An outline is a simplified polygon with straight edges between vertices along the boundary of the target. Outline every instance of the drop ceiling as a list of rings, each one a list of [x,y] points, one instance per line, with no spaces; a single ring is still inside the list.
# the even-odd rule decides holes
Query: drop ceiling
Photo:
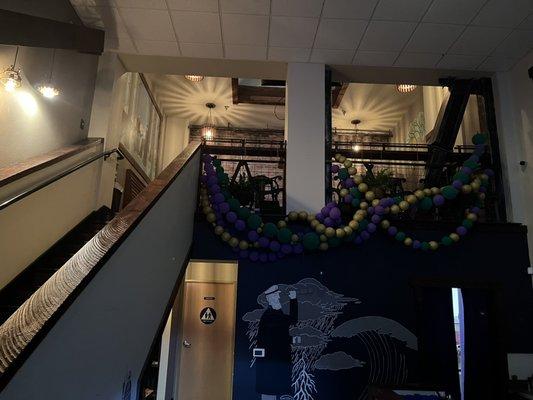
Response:
[[[507,70],[533,49],[533,0],[231,0],[70,0],[86,25],[106,29],[107,50],[133,54],[230,59],[267,60],[290,62],[315,62],[342,65],[388,66],[491,71]]]

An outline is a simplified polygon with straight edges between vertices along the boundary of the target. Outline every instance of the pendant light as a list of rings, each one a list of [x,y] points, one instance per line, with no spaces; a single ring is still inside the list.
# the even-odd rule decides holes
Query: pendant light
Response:
[[[38,86],[37,89],[43,96],[50,99],[55,97],[59,94],[59,90],[53,85],[52,81],[54,65],[55,59],[56,49],[53,49],[50,71],[48,79],[48,81]]]
[[[201,132],[202,138],[205,140],[211,140],[213,139],[216,132],[216,129],[212,121],[212,110],[217,106],[213,103],[206,103],[205,105],[208,109],[208,122],[202,127]]]
[[[204,76],[198,75],[184,75],[185,78],[190,81],[196,83],[202,81],[204,78]]]
[[[398,92],[403,93],[408,93],[414,91],[417,87],[416,85],[408,84],[398,84],[397,87]]]
[[[19,46],[17,46],[15,56],[14,63],[3,71],[0,75],[0,82],[4,87],[5,91],[11,92],[20,87],[22,82],[22,78],[20,72],[20,68],[17,70],[15,70],[18,56]]]

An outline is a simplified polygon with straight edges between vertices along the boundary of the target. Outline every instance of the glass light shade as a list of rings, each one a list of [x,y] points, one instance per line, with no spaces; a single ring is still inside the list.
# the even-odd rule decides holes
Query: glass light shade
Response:
[[[416,85],[406,84],[398,84],[397,87],[398,92],[403,93],[408,93],[414,91],[417,87]]]
[[[352,146],[352,150],[356,152],[359,152],[360,150],[360,145],[356,144]]]
[[[206,140],[212,140],[216,132],[216,129],[212,126],[211,126],[208,125],[203,127],[201,133],[202,133],[202,137]]]
[[[196,75],[184,75],[185,78],[190,81],[195,82],[199,82],[203,80],[204,78],[204,76]]]
[[[38,90],[44,97],[49,98],[53,98],[59,95],[59,90],[53,86],[51,85],[42,85],[37,88]]]
[[[19,71],[14,70],[13,66],[11,66],[1,73],[0,78],[0,83],[4,86],[5,90],[11,92],[20,87],[21,85],[22,79]]]

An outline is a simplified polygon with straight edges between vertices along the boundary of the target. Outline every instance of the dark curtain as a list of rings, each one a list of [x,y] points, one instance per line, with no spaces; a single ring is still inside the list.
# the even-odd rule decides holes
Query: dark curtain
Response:
[[[433,287],[417,287],[417,309],[419,349],[421,367],[420,374],[424,383],[444,389],[456,399],[460,399],[458,364],[455,336],[451,288]]]
[[[499,330],[495,313],[494,298],[491,291],[485,289],[463,288],[462,290],[464,317],[464,328],[465,342],[463,351],[464,359],[464,390],[465,400],[490,399],[500,399],[504,392],[504,383],[502,379],[502,367],[505,367],[505,360],[502,360],[501,349],[498,337]]]

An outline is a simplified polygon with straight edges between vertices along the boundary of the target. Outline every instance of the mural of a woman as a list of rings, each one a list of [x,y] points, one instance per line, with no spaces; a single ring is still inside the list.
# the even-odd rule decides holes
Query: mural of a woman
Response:
[[[291,326],[298,322],[298,303],[295,290],[289,290],[289,315],[284,313],[280,300],[280,290],[276,284],[264,292],[268,305],[260,319],[258,328],[256,349],[264,349],[263,357],[256,358],[256,392],[261,394],[261,400],[275,400],[279,396],[288,395],[291,391],[291,375],[292,371],[291,356],[291,337],[289,333]]]

